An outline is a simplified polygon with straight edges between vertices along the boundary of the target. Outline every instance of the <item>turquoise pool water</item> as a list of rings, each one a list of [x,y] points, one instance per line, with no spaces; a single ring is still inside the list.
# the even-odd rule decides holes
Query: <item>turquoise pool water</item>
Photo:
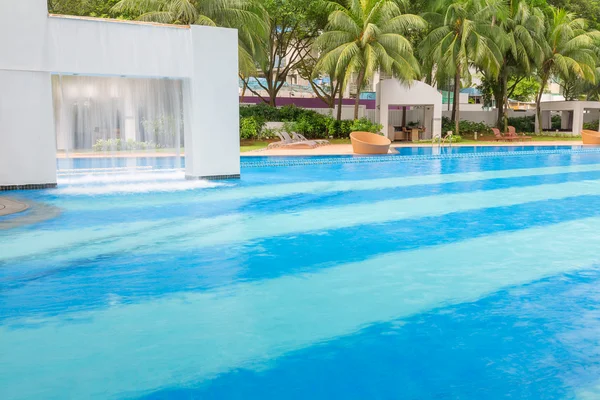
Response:
[[[0,218],[0,399],[126,398],[131,399],[405,399],[456,398],[600,399],[600,151],[561,148],[500,155],[490,150],[486,156],[403,158],[354,162],[349,159],[304,159],[303,165],[282,165],[282,159],[256,158],[245,162],[241,180],[214,182],[184,181],[173,159],[121,160],[122,167],[140,167],[135,175],[122,172],[91,176],[77,171],[100,167],[97,160],[79,160],[62,169],[59,189],[10,193],[33,203],[32,214],[41,206],[61,209],[59,217],[29,225],[12,227],[18,216]]]

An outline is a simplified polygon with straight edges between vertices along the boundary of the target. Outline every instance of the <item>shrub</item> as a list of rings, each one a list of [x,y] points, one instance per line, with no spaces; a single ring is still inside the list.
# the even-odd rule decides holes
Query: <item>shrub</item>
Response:
[[[279,116],[279,109],[275,107],[270,106],[264,103],[261,104],[245,106],[240,106],[240,118],[256,117],[264,121],[280,121]]]
[[[523,117],[514,117],[508,118],[508,125],[515,127],[516,132],[531,132],[535,131],[535,116],[525,116]]]
[[[121,139],[110,139],[104,140],[99,138],[92,147],[94,151],[102,151],[141,150],[161,148],[161,146],[153,142],[149,141],[143,142],[139,142],[132,139],[125,141]]]
[[[486,124],[482,122],[475,122],[463,120],[459,122],[459,129],[461,135],[472,135],[476,132],[480,134],[492,133],[490,127]],[[448,131],[452,131],[455,135],[455,123],[451,122],[450,118],[444,117],[442,119],[442,131],[444,136]]]
[[[259,139],[265,139],[263,140],[273,139],[277,138],[277,132],[280,130],[276,129],[268,128],[264,128],[259,135]]]
[[[296,121],[291,123],[290,129],[305,136],[310,139],[321,138],[327,136],[328,130],[328,123],[329,117],[320,114],[316,113],[301,115]]]
[[[240,123],[240,139],[247,140],[258,139],[265,123],[260,119],[254,116],[250,117],[245,117],[241,118]]]
[[[599,129],[599,120],[593,120],[595,121],[585,122],[583,125],[583,129],[587,130],[591,130],[596,131]]]
[[[326,138],[330,137],[337,138],[347,138],[352,131],[359,131],[380,132],[383,126],[371,122],[365,118],[355,121],[340,121],[312,110],[305,109],[290,105],[279,108],[273,107],[266,104],[246,106],[240,106],[240,138],[246,140],[250,139],[269,138],[275,136],[275,131],[262,132],[265,122],[287,122],[285,129],[302,134],[309,139]]]
[[[560,115],[553,115],[551,118],[551,129],[554,130],[560,130],[562,125],[562,119]]]
[[[363,131],[375,133],[380,133],[383,127],[381,124],[374,123],[365,118],[353,121],[351,127],[351,131]]]
[[[353,130],[352,128],[354,121],[349,120],[345,120],[339,121],[333,118],[328,118],[327,123],[327,131],[329,136],[335,138],[347,138]]]

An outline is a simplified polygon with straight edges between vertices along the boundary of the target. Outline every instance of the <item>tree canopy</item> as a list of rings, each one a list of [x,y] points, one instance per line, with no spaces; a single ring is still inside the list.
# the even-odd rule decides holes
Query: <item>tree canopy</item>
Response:
[[[362,85],[377,72],[409,82],[416,79],[423,79],[428,83],[454,92],[453,119],[458,130],[460,105],[459,94],[462,87],[472,86],[472,72],[482,77],[481,89],[488,100],[494,98],[498,111],[497,126],[506,125],[509,99],[524,100],[535,98],[538,106],[550,80],[559,82],[566,99],[600,98],[600,34],[596,29],[600,24],[600,0],[48,0],[50,12],[83,16],[109,17],[180,24],[199,24],[237,28],[239,33],[239,74],[245,88],[268,104],[276,105],[278,94],[293,73],[309,81],[315,93],[331,107],[351,88],[356,100],[355,115]]]

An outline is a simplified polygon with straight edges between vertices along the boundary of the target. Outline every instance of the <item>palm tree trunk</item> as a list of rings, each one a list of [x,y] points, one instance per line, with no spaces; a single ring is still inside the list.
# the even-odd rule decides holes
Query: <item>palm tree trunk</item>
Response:
[[[503,107],[500,106],[501,102],[502,104],[503,97],[501,93],[502,92],[498,92],[494,94],[494,97],[496,102],[497,112],[497,116],[496,127],[499,129],[503,129]]]
[[[503,132],[507,132],[508,118],[508,95],[507,91],[508,89],[507,85],[508,79],[508,69],[504,67],[502,70],[501,82],[502,100],[502,120],[500,121],[502,126]]]
[[[243,86],[241,94],[241,97],[240,102],[243,103],[244,101],[245,93],[247,89],[247,82],[242,77]]]
[[[452,119],[455,124],[455,134],[459,136],[460,109],[459,111],[460,98],[459,100],[460,92],[460,79],[461,75],[460,72],[460,68],[457,67],[455,76],[454,89],[453,110],[452,115]]]
[[[364,81],[365,73],[364,69],[360,69],[357,79],[357,91],[354,110],[354,120],[358,119],[358,115],[360,100],[360,91]]]
[[[543,88],[544,84],[542,84],[539,91],[537,96],[536,97],[536,119],[535,130],[536,134],[540,134],[542,131],[542,125],[541,104],[541,98],[543,94]]]
[[[339,96],[337,114],[337,120],[340,121],[341,121],[342,115],[343,99],[344,89],[343,84],[340,84],[339,91]]]
[[[536,134],[540,134],[542,131],[542,126],[541,103],[541,99],[547,83],[548,77],[545,75],[543,75],[541,81],[540,89],[536,97],[536,121],[535,130]]]

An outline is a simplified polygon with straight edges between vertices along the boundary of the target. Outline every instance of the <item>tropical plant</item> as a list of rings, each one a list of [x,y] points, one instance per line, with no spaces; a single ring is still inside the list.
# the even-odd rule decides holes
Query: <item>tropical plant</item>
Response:
[[[456,134],[460,131],[459,121],[460,117],[459,104],[461,79],[470,80],[470,66],[476,66],[491,76],[498,76],[501,67],[502,53],[500,46],[493,40],[501,34],[500,28],[495,24],[491,24],[493,9],[488,1],[482,0],[448,0],[439,2],[434,5],[433,11],[425,14],[426,19],[430,22],[432,29],[422,42],[420,47],[421,57],[432,61],[431,68],[435,69],[438,83],[452,78],[454,82],[454,95],[452,115]]]
[[[525,116],[523,117],[509,117],[507,122],[509,126],[513,126],[517,132],[533,132],[535,129],[535,116]]]
[[[104,17],[109,17],[111,8],[120,0],[48,0],[48,9],[50,13],[81,16]],[[121,18],[129,19],[131,17],[126,14],[120,14]]]
[[[491,132],[489,126],[482,122],[475,122],[463,120],[459,122],[460,126],[458,131],[462,133],[463,135],[468,134],[473,134],[478,133],[479,135],[486,134]],[[442,117],[442,131],[444,134],[451,130],[456,137],[458,134],[454,122],[450,119],[446,117]]]
[[[249,117],[240,118],[240,138],[244,140],[253,139],[258,139],[261,133],[263,127],[265,122],[254,116]]]
[[[502,12],[498,13],[497,23],[501,29],[496,40],[502,51],[502,61],[499,73],[497,78],[491,77],[493,92],[496,101],[498,113],[496,126],[506,131],[508,112],[508,106],[509,94],[513,95],[520,82],[525,82],[537,65],[541,64],[542,54],[542,47],[540,43],[544,30],[544,17],[543,12],[540,8],[531,6],[524,0],[509,0]]]
[[[340,0],[340,3],[328,2],[331,11],[325,32],[317,38],[316,45],[322,54],[315,68],[321,71],[332,71],[335,77],[346,83],[354,73],[356,88],[356,97],[354,115],[356,120],[358,116],[360,91],[365,81],[377,70],[394,75],[401,80],[409,82],[420,77],[420,70],[410,42],[405,36],[409,31],[424,29],[426,25],[421,17],[410,14],[403,14],[396,0]]]
[[[287,78],[290,72],[299,69],[311,55],[313,41],[319,34],[326,23],[326,10],[321,1],[307,0],[260,0],[265,10],[268,28],[266,34],[259,36],[263,38],[255,44],[253,55],[254,62],[259,68],[259,73],[242,77],[245,86],[255,95],[268,104],[275,106],[279,92],[287,82]],[[255,74],[263,79],[255,79],[258,88],[254,88],[248,85]]]
[[[594,50],[600,38],[600,32],[586,30],[586,23],[584,19],[575,17],[575,15],[564,10],[552,8],[546,20],[546,29],[542,42],[542,59],[536,71],[536,75],[541,85],[536,97],[536,109],[537,121],[541,121],[541,99],[550,78],[556,76],[566,81],[573,79],[582,79],[594,83],[596,78],[596,64],[597,58]],[[541,133],[541,127],[537,123],[536,133]]]

